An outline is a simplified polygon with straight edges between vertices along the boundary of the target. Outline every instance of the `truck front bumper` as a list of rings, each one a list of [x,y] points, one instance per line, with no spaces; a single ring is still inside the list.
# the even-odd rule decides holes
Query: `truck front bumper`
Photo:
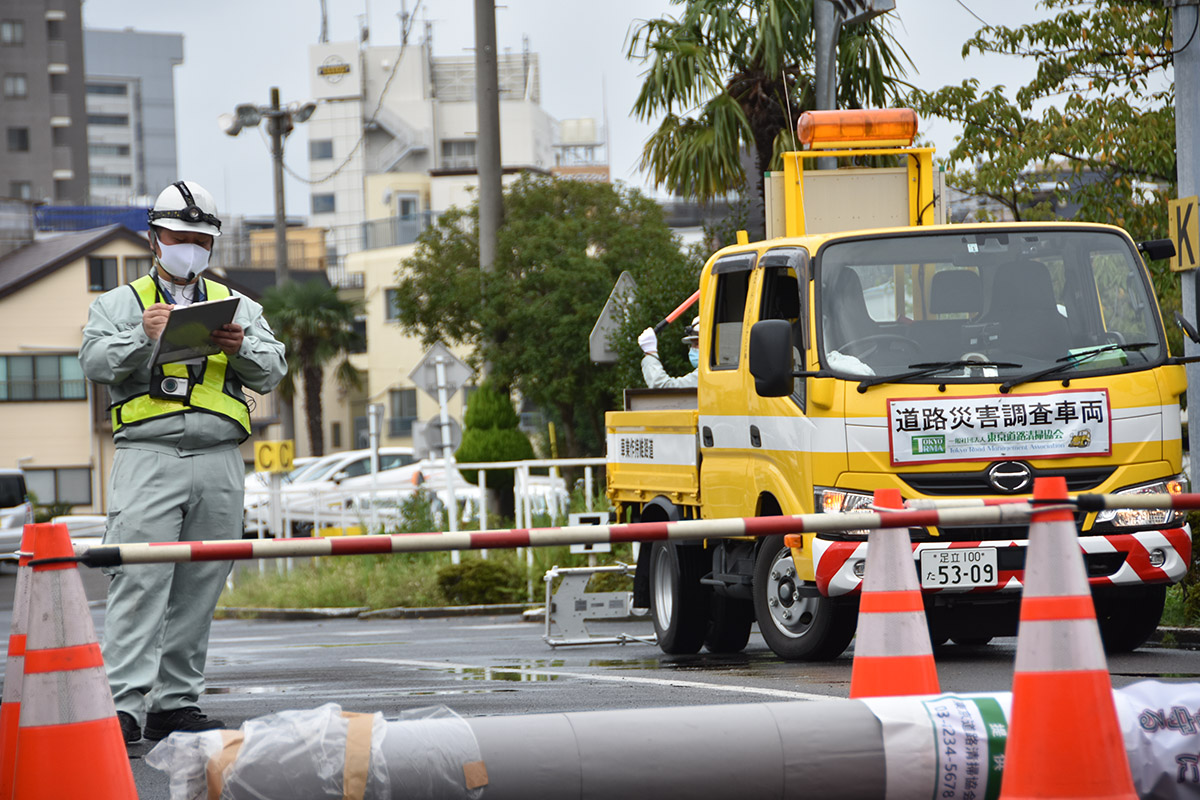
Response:
[[[1082,536],[1078,539],[1088,573],[1088,580],[1093,587],[1130,586],[1179,582],[1187,572],[1191,559],[1191,530],[1185,527],[1121,534]],[[867,551],[867,542],[824,539],[819,535],[812,539],[812,554],[816,586],[821,595],[832,597],[857,594],[860,590]],[[919,565],[922,551],[958,548],[995,548],[998,577],[995,586],[981,586],[938,588],[922,586],[924,593],[983,594],[1001,592],[1017,593],[1022,587],[1027,539],[1009,540],[922,542],[912,544],[914,562]]]

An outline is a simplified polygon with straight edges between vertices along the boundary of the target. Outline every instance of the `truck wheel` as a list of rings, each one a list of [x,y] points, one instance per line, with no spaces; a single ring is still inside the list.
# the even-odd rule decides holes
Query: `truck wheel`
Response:
[[[742,599],[732,598],[714,593],[712,597],[710,626],[704,641],[705,648],[712,653],[737,653],[742,651],[748,642],[754,617],[754,608],[752,602]]]
[[[1095,607],[1098,624],[1106,653],[1130,652],[1145,643],[1156,631],[1162,616],[1165,600],[1166,585],[1160,584],[1136,587],[1128,590],[1101,594],[1095,597]]]
[[[760,632],[774,653],[783,659],[812,661],[834,659],[843,652],[855,634],[856,608],[852,603],[827,598],[799,595],[796,589],[805,583],[798,579],[790,550],[784,544],[784,536],[778,535],[766,538],[756,560],[753,588],[754,606]]]
[[[708,563],[707,552],[699,547],[683,547],[667,542],[655,542],[651,555],[650,589],[652,618],[659,648],[666,654],[695,654],[701,649],[709,625],[711,590],[700,582]]]

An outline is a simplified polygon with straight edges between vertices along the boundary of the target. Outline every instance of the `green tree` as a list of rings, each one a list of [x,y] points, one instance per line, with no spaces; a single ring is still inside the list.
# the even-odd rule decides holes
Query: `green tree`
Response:
[[[343,299],[334,287],[316,279],[303,282],[290,281],[266,291],[262,299],[264,313],[287,351],[288,375],[278,389],[286,399],[295,396],[295,375],[303,377],[305,414],[312,454],[318,456],[324,455],[322,389],[326,368],[333,362],[338,384],[344,388],[362,388],[361,375],[345,356],[361,344],[361,337],[354,329],[355,318],[361,311],[361,303]]]
[[[682,7],[678,17],[644,21],[632,32],[627,58],[647,65],[644,81],[633,108],[638,119],[660,123],[644,145],[641,164],[657,186],[664,186],[675,194],[703,201],[747,191],[742,152],[747,149],[754,159],[753,196],[761,199],[763,172],[780,168],[779,154],[797,148],[794,139],[795,123],[801,112],[815,108],[813,0],[673,0]],[[889,31],[886,15],[868,23],[842,27],[838,48],[837,107],[890,106],[904,87],[897,81],[911,61]]]
[[[615,368],[590,362],[588,336],[619,274],[627,269],[639,283],[651,281],[648,275],[688,273],[687,262],[656,203],[632,188],[526,175],[505,190],[505,222],[498,234],[497,260],[493,272],[481,276],[478,265],[477,209],[450,209],[422,234],[414,254],[403,262],[398,273],[397,316],[402,325],[428,345],[437,340],[474,346],[473,364],[487,363],[496,386],[514,388],[561,423],[567,457],[603,452],[605,412],[620,393]],[[695,290],[695,265],[688,278],[653,300],[657,308],[672,308]]]
[[[458,462],[475,463],[524,460],[534,458],[534,450],[528,438],[518,428],[520,419],[507,395],[496,390],[490,382],[485,382],[469,399],[465,415],[462,442],[454,456]],[[495,491],[500,517],[513,517],[515,508],[513,495],[514,470],[487,470],[486,480],[488,489]],[[463,469],[462,473],[469,481],[478,482],[477,470]]]
[[[960,123],[964,130],[948,157],[949,184],[972,195],[987,197],[1002,204],[1016,220],[1053,217],[1053,204],[1036,193],[1049,183],[1055,186],[1055,200],[1079,204],[1075,219],[1110,223],[1127,229],[1136,241],[1167,236],[1166,200],[1176,195],[1173,59],[1168,10],[1152,0],[1098,0],[1086,4],[1068,0],[1042,0],[1041,6],[1054,14],[1048,19],[1015,28],[985,27],[963,45],[962,54],[1000,54],[1036,60],[1036,77],[1009,97],[1002,85],[985,90],[975,78],[931,92],[913,91],[912,102],[920,114],[937,116]],[[1166,311],[1178,307],[1179,286],[1162,261],[1152,269],[1156,291]]]

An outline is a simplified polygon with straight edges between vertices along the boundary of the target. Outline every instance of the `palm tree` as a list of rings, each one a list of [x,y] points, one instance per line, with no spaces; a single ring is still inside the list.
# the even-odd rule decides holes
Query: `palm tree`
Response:
[[[326,366],[342,355],[335,367],[338,384],[345,389],[362,387],[362,375],[344,356],[362,342],[354,327],[355,320],[361,309],[361,303],[342,299],[334,288],[317,279],[300,283],[290,281],[266,291],[263,297],[264,313],[281,341],[286,345],[289,375],[279,388],[285,399],[295,395],[294,375],[303,375],[305,412],[312,454],[318,456],[324,455],[323,416],[321,394]]]
[[[741,157],[745,149],[755,158],[754,196],[761,202],[763,172],[780,168],[779,154],[797,148],[792,136],[800,113],[815,107],[813,4],[815,0],[673,0],[683,7],[681,17],[643,21],[632,33],[627,58],[647,64],[644,82],[633,108],[638,120],[662,120],[643,148],[641,167],[649,171],[655,185],[702,202],[744,191],[747,181]],[[837,106],[841,108],[888,105],[900,95],[898,77],[912,61],[881,22],[871,22],[842,28],[838,44]]]

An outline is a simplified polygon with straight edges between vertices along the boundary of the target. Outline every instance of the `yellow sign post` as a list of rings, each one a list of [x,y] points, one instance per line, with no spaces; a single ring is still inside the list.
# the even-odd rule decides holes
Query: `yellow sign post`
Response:
[[[1183,271],[1195,269],[1200,265],[1200,213],[1198,213],[1198,196],[1191,196],[1169,201],[1169,237],[1175,245],[1176,254],[1170,261],[1170,270],[1175,271]]]
[[[260,441],[255,444],[255,470],[261,472],[288,472],[293,469],[294,447],[294,440],[280,440],[278,441]]]

